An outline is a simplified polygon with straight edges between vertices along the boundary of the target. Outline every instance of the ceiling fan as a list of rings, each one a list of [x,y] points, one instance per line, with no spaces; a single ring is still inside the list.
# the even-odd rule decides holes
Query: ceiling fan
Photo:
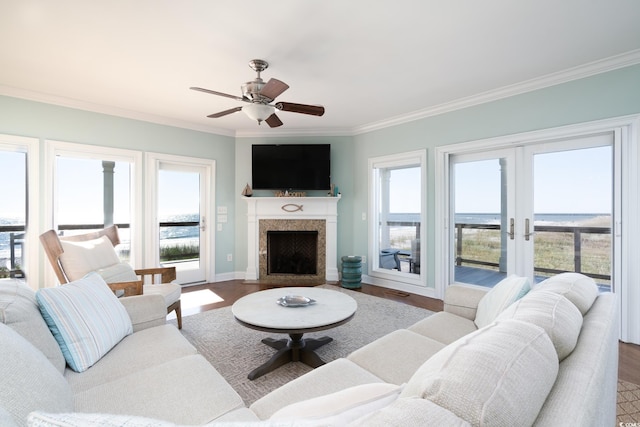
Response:
[[[324,107],[320,106],[285,102],[278,102],[271,104],[277,97],[290,87],[282,81],[272,78],[265,83],[260,76],[261,72],[268,68],[268,64],[265,60],[256,59],[249,61],[249,67],[257,72],[257,77],[252,81],[247,82],[241,86],[242,92],[242,96],[237,96],[197,87],[191,87],[190,89],[216,95],[230,98],[248,103],[246,105],[236,107],[206,116],[212,118],[219,118],[242,110],[246,115],[260,124],[263,120],[271,127],[277,127],[283,124],[276,114],[276,110],[290,112],[319,116],[323,115],[325,111]]]

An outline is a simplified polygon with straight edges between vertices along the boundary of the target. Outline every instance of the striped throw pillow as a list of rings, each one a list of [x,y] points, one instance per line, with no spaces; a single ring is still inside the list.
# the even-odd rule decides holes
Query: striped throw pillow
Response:
[[[97,273],[91,273],[81,279],[58,287],[40,289],[36,294],[36,299],[43,317],[57,341],[70,368],[77,372],[83,372],[95,363],[126,336],[133,332],[131,320],[126,310],[102,278]]]

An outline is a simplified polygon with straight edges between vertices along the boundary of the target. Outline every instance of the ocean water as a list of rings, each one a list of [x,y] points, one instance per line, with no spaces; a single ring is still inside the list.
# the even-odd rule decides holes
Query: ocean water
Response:
[[[576,224],[597,218],[612,216],[608,213],[590,213],[586,214],[560,213],[552,213],[550,214],[535,214],[534,221],[549,224],[557,223],[558,224]],[[499,224],[501,218],[499,213],[459,213],[455,214],[455,223],[486,224]]]

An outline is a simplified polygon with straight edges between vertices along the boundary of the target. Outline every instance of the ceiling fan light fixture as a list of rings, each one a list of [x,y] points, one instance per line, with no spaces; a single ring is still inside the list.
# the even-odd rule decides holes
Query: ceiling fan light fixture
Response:
[[[275,113],[275,108],[274,106],[256,103],[252,103],[242,107],[242,111],[250,118],[259,122],[259,123],[265,120],[273,114]]]

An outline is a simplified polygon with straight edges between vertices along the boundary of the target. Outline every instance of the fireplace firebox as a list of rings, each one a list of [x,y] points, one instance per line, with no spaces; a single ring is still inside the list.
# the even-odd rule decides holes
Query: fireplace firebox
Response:
[[[267,274],[317,275],[318,237],[318,231],[267,231]]]

